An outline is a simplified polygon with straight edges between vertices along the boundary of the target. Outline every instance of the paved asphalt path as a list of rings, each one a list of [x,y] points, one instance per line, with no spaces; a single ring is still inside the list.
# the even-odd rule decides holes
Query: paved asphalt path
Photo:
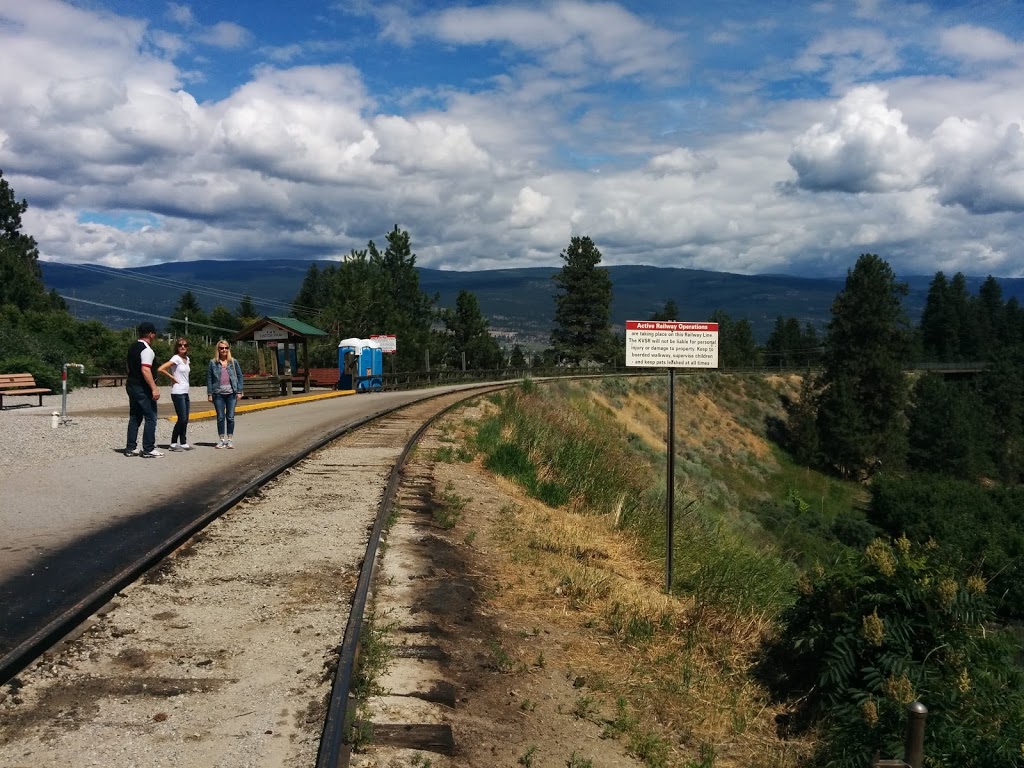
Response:
[[[94,451],[65,460],[36,466],[30,471],[0,476],[4,551],[0,564],[0,656],[18,645],[31,627],[37,627],[69,605],[77,603],[100,580],[117,572],[129,555],[148,550],[207,511],[213,509],[285,457],[345,425],[364,417],[435,394],[465,387],[447,387],[428,390],[343,395],[269,408],[264,400],[241,400],[239,406],[265,407],[236,416],[235,450],[214,450],[216,424],[201,419],[190,424],[189,435],[195,450],[168,454],[162,459],[125,458],[122,445],[96,445]],[[204,402],[194,404],[194,416],[201,418]],[[119,408],[127,424],[127,406]],[[162,427],[157,438],[169,431]]]

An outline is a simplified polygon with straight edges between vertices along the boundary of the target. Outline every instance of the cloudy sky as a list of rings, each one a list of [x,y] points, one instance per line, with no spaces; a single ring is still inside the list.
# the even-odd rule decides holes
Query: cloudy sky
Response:
[[[419,2],[415,0],[209,0],[190,4],[135,0],[0,0],[0,171],[30,208],[22,222],[48,260],[131,267],[175,260],[251,258],[340,258],[397,226],[410,231],[419,266],[459,270],[562,265],[559,256],[574,235],[589,235],[603,252],[603,263],[690,267],[731,272],[842,276],[862,252],[879,253],[901,275],[962,271],[971,275],[1024,276],[1024,12],[1021,0],[791,2],[778,12],[759,0],[608,2]]]

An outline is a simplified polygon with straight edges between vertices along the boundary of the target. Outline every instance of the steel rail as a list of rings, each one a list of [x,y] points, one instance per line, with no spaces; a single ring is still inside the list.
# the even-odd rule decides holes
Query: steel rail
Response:
[[[71,606],[65,609],[27,638],[0,657],[0,685],[9,681],[111,600],[118,593],[223,514],[285,471],[334,440],[371,422],[383,418],[408,407],[452,394],[454,391],[447,391],[381,411],[359,419],[329,432],[304,449],[288,457],[241,487],[217,506],[201,514],[160,543],[130,561]],[[495,389],[494,383],[466,389],[470,396],[482,389]],[[508,387],[516,382],[507,382],[496,388]]]
[[[351,755],[351,743],[347,736],[348,728],[351,724],[350,709],[355,703],[351,698],[352,683],[358,659],[364,612],[377,563],[377,552],[385,524],[391,513],[408,456],[427,430],[440,418],[470,398],[509,387],[519,382],[508,382],[496,386],[492,384],[483,391],[467,391],[464,397],[445,407],[427,419],[408,440],[393,467],[371,532],[339,653],[339,657],[317,758],[316,768],[347,768]],[[453,392],[445,394],[461,394]]]

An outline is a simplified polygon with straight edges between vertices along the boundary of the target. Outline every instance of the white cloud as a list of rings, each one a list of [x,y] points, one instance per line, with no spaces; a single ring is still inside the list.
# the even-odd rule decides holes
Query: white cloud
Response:
[[[898,46],[884,32],[874,29],[854,28],[826,32],[807,47],[793,64],[798,71],[812,73],[823,72],[833,82],[844,88],[861,81],[876,73],[893,71],[901,65]]]
[[[717,163],[714,158],[698,152],[694,152],[687,148],[676,148],[669,152],[657,155],[648,162],[648,167],[651,172],[657,174],[688,174],[699,175],[715,170]]]
[[[1002,33],[988,28],[964,24],[941,31],[940,45],[943,52],[961,59],[977,61],[1002,61],[1020,58],[1024,55],[1024,45],[1014,41]]]
[[[218,22],[196,34],[197,39],[203,43],[217,48],[232,49],[242,48],[251,42],[252,37],[248,30],[237,24],[229,22]]]
[[[939,199],[945,204],[957,204],[974,213],[1024,212],[1024,138],[1020,122],[998,125],[989,120],[970,120],[949,117],[935,132],[934,143],[937,159],[933,174],[939,186]]]
[[[815,124],[796,139],[788,161],[798,174],[798,184],[803,188],[822,191],[830,190],[846,192],[877,192],[911,189],[918,185],[930,161],[930,156],[926,144],[910,135],[900,110],[888,108],[886,92],[874,85],[852,89],[831,109],[827,120]]]
[[[423,20],[422,31],[431,30],[440,40],[462,44],[502,43],[541,56],[548,65],[562,72],[583,72],[595,64],[615,78],[629,78],[645,73],[662,73],[678,66],[678,60],[672,53],[678,43],[674,34],[650,25],[615,3],[588,3],[575,0],[564,0],[536,8],[505,4],[447,9]]]
[[[552,198],[536,191],[529,186],[525,186],[520,191],[508,221],[512,227],[525,227],[541,223],[551,208]]]

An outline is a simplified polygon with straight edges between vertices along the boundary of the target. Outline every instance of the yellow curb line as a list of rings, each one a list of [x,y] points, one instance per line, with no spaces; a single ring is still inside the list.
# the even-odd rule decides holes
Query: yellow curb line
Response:
[[[273,408],[295,404],[327,399],[355,394],[355,390],[344,390],[293,398],[286,400],[280,400],[263,403],[256,403],[245,405],[237,405],[235,410],[236,414]],[[215,410],[214,412],[203,412],[189,417],[190,422],[217,418]],[[171,422],[177,422],[177,416],[169,416],[167,420]]]

